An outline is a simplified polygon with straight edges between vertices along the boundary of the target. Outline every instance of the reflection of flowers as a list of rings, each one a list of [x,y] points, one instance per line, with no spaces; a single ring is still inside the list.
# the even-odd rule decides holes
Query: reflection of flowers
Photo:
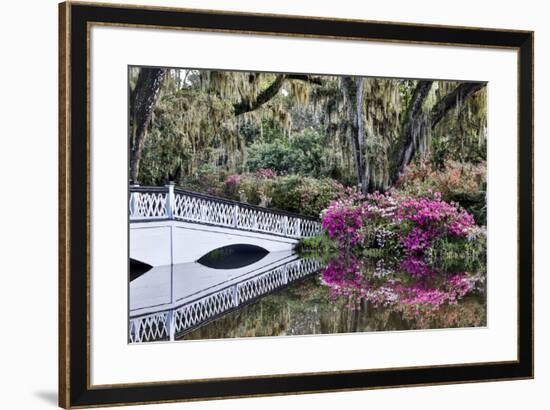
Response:
[[[348,296],[363,297],[370,284],[363,275],[362,271],[363,267],[359,259],[353,255],[348,258],[331,259],[328,263],[322,274],[322,281],[329,286],[331,291],[331,296],[335,298],[339,296]]]
[[[466,273],[442,274],[436,276],[436,284],[429,284],[426,280],[427,274],[437,275],[430,270],[422,259],[417,257],[408,257],[399,264],[400,269],[392,270],[385,268],[385,275],[379,275],[380,267],[385,264],[377,262],[371,273],[364,261],[352,255],[330,260],[322,274],[322,279],[325,284],[330,287],[330,295],[334,298],[342,297],[348,300],[349,305],[353,306],[360,300],[365,300],[376,306],[389,306],[399,311],[405,311],[410,309],[437,310],[443,305],[452,305],[465,296],[475,290],[476,284],[481,280],[479,276]]]
[[[401,305],[418,308],[417,309],[421,307],[436,310],[441,306],[445,304],[453,305],[457,303],[460,299],[474,290],[478,277],[469,275],[465,273],[458,273],[446,278],[441,288],[430,288],[417,284],[408,289],[400,301]]]
[[[428,264],[422,256],[407,256],[402,260],[400,264],[400,268],[407,272],[409,274],[414,277],[425,276],[429,275],[433,273]]]

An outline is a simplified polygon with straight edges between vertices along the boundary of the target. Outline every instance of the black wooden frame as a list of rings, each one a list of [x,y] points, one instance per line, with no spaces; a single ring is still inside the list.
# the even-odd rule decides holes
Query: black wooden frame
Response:
[[[65,408],[273,395],[409,386],[532,378],[534,374],[533,319],[533,50],[534,32],[347,20],[338,20],[291,16],[243,14],[239,13],[78,3],[61,3],[60,8],[60,123],[59,214],[60,218],[59,333],[59,404]],[[90,216],[89,201],[90,183],[89,176],[88,59],[88,23],[229,32],[327,38],[347,40],[365,40],[514,49],[518,51],[518,157],[518,361],[373,370],[347,371],[206,380],[99,386],[90,386],[89,333],[89,248]]]

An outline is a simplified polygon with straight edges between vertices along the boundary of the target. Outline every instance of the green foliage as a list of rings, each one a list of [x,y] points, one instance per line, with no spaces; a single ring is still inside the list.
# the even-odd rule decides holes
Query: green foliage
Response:
[[[480,234],[473,238],[468,239],[464,238],[456,238],[443,237],[437,240],[427,252],[428,261],[431,265],[439,267],[441,269],[450,271],[457,270],[462,270],[474,272],[485,270],[486,262],[487,241],[485,229]]]
[[[249,203],[302,214],[307,216],[318,217],[321,211],[327,207],[331,200],[335,199],[343,192],[344,187],[336,181],[328,178],[315,178],[296,175],[276,175],[270,170],[258,170],[257,172],[238,175],[231,175],[224,181],[223,194],[227,197]]]
[[[196,83],[186,86],[179,86],[172,72],[180,70],[171,70],[171,74],[164,83],[154,110],[147,138],[145,139],[138,177],[138,181],[143,185],[159,185],[173,179],[179,183],[186,177],[195,177],[199,167],[206,165],[218,168],[221,163],[235,162],[240,155],[240,147],[241,143],[235,130],[235,124],[227,122],[231,115],[231,102],[221,99],[215,94],[204,93]],[[230,155],[226,154],[229,148]]]
[[[330,239],[327,233],[323,232],[321,235],[313,237],[301,239],[295,248],[296,252],[305,257],[313,257],[323,263],[338,252],[338,248],[337,244],[334,240]]]
[[[183,176],[179,181],[180,186],[184,187],[185,189],[217,196],[223,196],[222,192],[223,190],[223,182],[226,174],[210,164],[203,164],[192,174],[187,176]]]
[[[272,143],[258,143],[251,145],[248,149],[248,156],[245,164],[245,168],[251,171],[255,171],[259,169],[266,168],[272,169],[278,172],[295,173],[295,168],[300,162],[300,154],[292,149],[287,143],[280,141],[276,141]]]
[[[337,76],[315,76],[316,81],[285,78],[280,90],[265,103],[249,112],[235,116],[235,106],[251,102],[272,85],[278,76],[266,73],[171,69],[162,86],[143,148],[137,180],[144,185],[161,185],[171,180],[190,189],[216,194],[224,194],[237,199],[243,198],[252,203],[266,203],[271,206],[317,216],[320,202],[324,204],[333,191],[327,180],[335,180],[346,187],[358,184],[350,135],[349,102],[342,91],[342,78]],[[365,155],[371,191],[378,190],[384,191],[390,188],[397,155],[402,147],[401,134],[407,110],[418,81],[408,80],[366,78],[363,109],[365,124]],[[416,144],[416,161],[426,160],[437,171],[448,168],[451,160],[473,168],[485,166],[486,150],[486,90],[482,90],[460,103]],[[425,180],[399,188],[407,190],[430,188],[441,191],[445,200],[457,201],[475,216],[478,223],[484,223],[485,213],[484,185],[474,190],[460,188],[470,183],[465,176],[457,187],[442,187],[445,181]],[[450,81],[435,81],[429,96],[424,103],[423,111],[428,113],[441,98],[454,90],[459,83]],[[250,175],[261,169],[271,169],[281,176],[287,174],[289,178],[269,182],[252,180]],[[223,182],[231,174],[245,174],[240,192],[227,192]],[[134,86],[138,68],[130,71],[129,86]],[[304,211],[303,196],[310,197],[314,203]],[[299,180],[304,177],[316,178],[320,181]]]
[[[453,111],[448,113],[431,133],[430,148],[430,160],[436,167],[443,167],[448,161],[457,161],[463,163],[478,163],[486,161],[487,155],[487,120],[486,116],[487,104],[487,92],[486,87],[459,104]]]
[[[318,179],[309,177],[293,176],[286,176],[278,179],[272,190],[272,207],[306,215],[314,217],[319,217],[320,212],[327,207],[330,202],[338,197],[343,192],[343,186],[334,180],[326,178]]]
[[[297,174],[311,176],[329,176],[330,170],[324,160],[331,155],[325,148],[323,135],[316,131],[311,129],[307,129],[300,133],[294,134],[290,140],[282,136],[277,138],[271,137],[272,142],[260,142],[254,143],[247,148],[247,157],[244,168],[250,171],[255,171],[259,169],[271,169],[279,173]]]

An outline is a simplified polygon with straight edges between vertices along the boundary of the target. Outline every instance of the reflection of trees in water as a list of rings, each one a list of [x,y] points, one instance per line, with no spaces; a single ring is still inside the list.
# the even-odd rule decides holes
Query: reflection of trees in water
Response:
[[[268,296],[253,304],[211,322],[184,336],[183,339],[207,339],[241,337],[279,336],[362,332],[462,327],[474,327],[486,325],[486,306],[484,294],[473,294],[466,296],[455,304],[442,305],[438,310],[398,309],[394,306],[375,306],[364,299],[350,308],[348,300],[329,298],[329,288],[321,284],[320,277],[312,277],[277,293]]]

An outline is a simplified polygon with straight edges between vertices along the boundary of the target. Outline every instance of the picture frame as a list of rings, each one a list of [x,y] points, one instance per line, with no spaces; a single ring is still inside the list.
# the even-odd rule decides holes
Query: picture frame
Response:
[[[138,404],[342,391],[383,388],[526,379],[534,378],[533,259],[534,202],[533,167],[533,106],[533,52],[534,32],[527,31],[352,20],[153,7],[64,2],[59,5],[59,403],[63,408]],[[95,212],[92,208],[93,181],[91,175],[93,144],[91,140],[91,106],[94,96],[91,92],[91,45],[94,40],[90,30],[95,26],[161,31],[165,29],[176,31],[259,37],[266,36],[300,39],[328,40],[347,44],[351,42],[368,42],[388,45],[435,46],[489,50],[506,50],[517,53],[517,154],[517,199],[517,226],[511,225],[511,229],[517,229],[517,295],[516,360],[482,361],[460,363],[294,372],[287,373],[179,379],[168,377],[145,382],[92,383],[92,356],[95,349],[92,339],[94,317],[91,306],[107,302],[92,299],[92,253]]]

